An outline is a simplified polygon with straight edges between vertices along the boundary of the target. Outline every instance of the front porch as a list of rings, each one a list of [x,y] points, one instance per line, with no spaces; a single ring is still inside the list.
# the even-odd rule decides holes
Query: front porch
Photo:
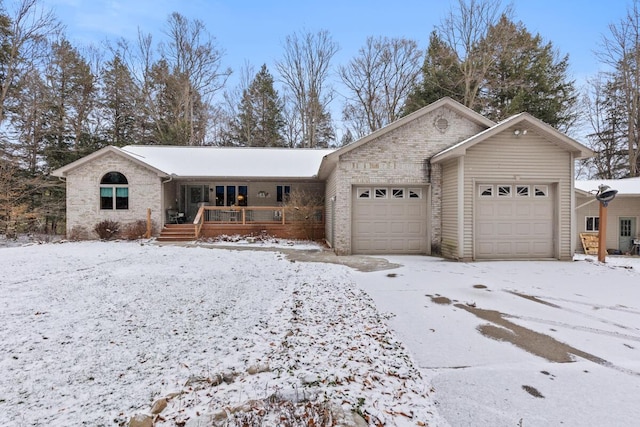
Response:
[[[324,208],[320,206],[304,206],[300,207],[280,206],[255,206],[247,207],[225,206],[212,206],[202,205],[199,209],[193,222],[181,223],[178,216],[174,223],[166,223],[157,241],[185,241],[196,240],[200,238],[213,238],[225,235],[267,235],[287,239],[310,240],[320,240],[324,238]]]

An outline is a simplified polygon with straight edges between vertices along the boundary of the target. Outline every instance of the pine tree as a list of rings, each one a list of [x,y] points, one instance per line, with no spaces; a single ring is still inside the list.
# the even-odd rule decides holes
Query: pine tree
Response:
[[[117,54],[112,60],[106,63],[102,70],[101,80],[102,84],[102,111],[106,120],[104,131],[104,139],[111,145],[122,146],[139,142],[139,134],[135,124],[140,122],[136,119],[139,110],[140,98],[139,91],[128,69]]]
[[[415,85],[413,90],[406,101],[403,111],[405,115],[415,111],[444,97],[450,97],[461,102],[464,100],[464,77],[461,71],[457,55],[448,45],[442,41],[437,32],[433,31],[430,36],[429,44],[422,69],[422,80]]]
[[[233,138],[238,145],[243,145],[261,147],[279,147],[284,146],[282,131],[284,125],[282,113],[283,103],[274,87],[274,80],[264,64],[247,89],[243,91],[242,98],[238,110],[238,116],[233,127]]]
[[[531,36],[522,23],[517,24],[503,16],[495,26],[490,27],[487,36],[482,43],[489,45],[495,56],[492,67],[487,72],[481,93],[479,94],[480,104],[479,110],[489,118],[495,121],[500,121],[512,115],[525,111],[550,125],[566,131],[575,121],[574,107],[577,101],[577,97],[573,82],[567,78],[568,56],[559,59],[550,42],[545,44],[540,35]]]

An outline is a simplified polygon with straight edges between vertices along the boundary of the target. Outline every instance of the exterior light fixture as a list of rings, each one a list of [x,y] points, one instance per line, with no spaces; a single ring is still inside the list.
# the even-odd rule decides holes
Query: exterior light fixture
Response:
[[[606,185],[601,184],[598,189],[595,195],[596,200],[600,202],[599,211],[599,221],[598,244],[598,261],[604,263],[606,258],[606,235],[607,213],[607,206],[615,197],[618,191]]]

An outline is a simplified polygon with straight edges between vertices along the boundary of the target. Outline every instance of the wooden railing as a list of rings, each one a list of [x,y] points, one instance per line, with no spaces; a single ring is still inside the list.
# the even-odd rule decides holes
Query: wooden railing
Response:
[[[204,224],[229,224],[240,225],[263,224],[291,224],[307,222],[318,224],[324,224],[324,207],[320,206],[305,206],[301,207],[281,206],[249,206],[245,207],[231,206],[201,206],[193,222],[195,229],[196,239],[200,236],[201,231]]]

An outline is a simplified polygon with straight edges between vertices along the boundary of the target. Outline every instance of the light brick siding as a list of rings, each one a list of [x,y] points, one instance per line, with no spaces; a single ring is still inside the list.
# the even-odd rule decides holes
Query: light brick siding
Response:
[[[431,246],[435,253],[439,251],[442,233],[442,210],[441,206],[442,178],[442,171],[439,165],[430,166],[429,160],[432,156],[457,143],[485,129],[447,107],[441,107],[379,136],[379,137],[341,155],[336,167],[327,181],[327,199],[336,196],[334,223],[330,225],[335,233],[332,244],[337,254],[351,254],[352,196],[351,192],[354,185],[366,184],[395,185],[416,185],[425,186],[430,195],[426,200],[430,200]],[[441,119],[447,119],[448,127],[443,130],[437,129],[436,124]]]
[[[102,220],[114,220],[123,225],[140,220],[146,220],[147,209],[151,208],[152,220],[159,228],[163,223],[162,197],[161,192],[162,186],[160,177],[152,171],[120,156],[110,153],[104,155],[84,164],[68,172],[66,179],[67,185],[67,215],[66,228],[68,236],[83,229],[90,233],[90,237],[97,238],[93,230],[94,226]],[[100,210],[100,181],[105,174],[113,171],[122,173],[128,179],[129,197],[129,209],[123,210]]]

